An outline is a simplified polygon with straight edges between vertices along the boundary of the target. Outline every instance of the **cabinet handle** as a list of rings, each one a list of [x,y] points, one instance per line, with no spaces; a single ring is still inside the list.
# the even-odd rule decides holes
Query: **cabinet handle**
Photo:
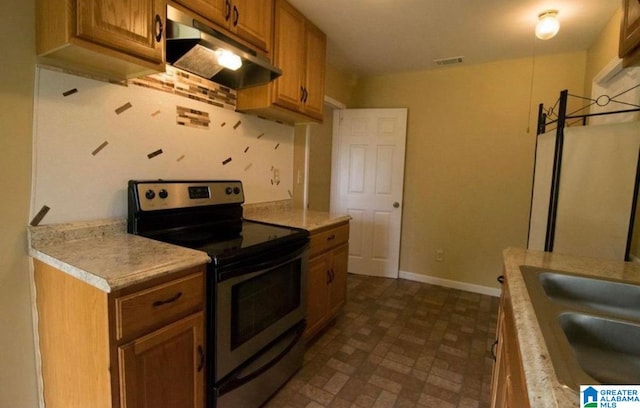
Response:
[[[235,28],[238,24],[239,20],[239,12],[238,8],[234,5],[233,9],[234,15],[234,17],[233,24]]]
[[[503,275],[501,275],[497,277],[497,280],[501,285],[505,283],[504,282],[505,279]]]
[[[498,344],[498,339],[496,339],[491,348],[491,354],[494,361],[497,361],[496,348]]]
[[[329,285],[331,283],[331,279],[330,270],[327,270],[326,273],[326,285]]]
[[[305,91],[304,87],[301,86],[300,89],[300,101],[303,102],[304,102],[304,97]]]
[[[170,298],[163,300],[159,300],[152,303],[153,307],[159,307],[176,301],[180,298],[181,298],[183,294],[182,292],[179,292]]]
[[[201,372],[204,367],[205,361],[205,357],[203,347],[200,345],[198,345],[198,350],[197,348],[198,354],[198,359],[197,371],[200,372]]]
[[[225,3],[225,21],[229,21],[231,14],[231,4],[229,0],[226,0]]]
[[[336,235],[335,234],[331,234],[331,235],[327,237],[327,241],[331,241],[335,239],[336,237]]]
[[[304,98],[303,102],[306,103],[308,99],[308,91],[305,87],[304,90],[304,95],[303,100]]]
[[[162,19],[158,13],[155,17],[155,22],[156,34],[155,36],[156,42],[161,42],[163,33],[163,24]]]

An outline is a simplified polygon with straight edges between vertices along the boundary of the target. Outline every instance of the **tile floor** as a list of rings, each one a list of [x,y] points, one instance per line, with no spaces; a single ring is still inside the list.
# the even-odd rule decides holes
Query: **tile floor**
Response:
[[[492,297],[410,281],[348,275],[348,299],[343,312],[328,329],[308,345],[303,368],[265,405],[269,408],[375,407],[480,408],[489,407],[492,368],[491,347],[494,342],[499,299]]]

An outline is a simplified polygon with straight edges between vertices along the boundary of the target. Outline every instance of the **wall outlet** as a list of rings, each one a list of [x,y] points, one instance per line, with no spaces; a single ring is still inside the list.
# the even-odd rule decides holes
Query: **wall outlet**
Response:
[[[435,260],[438,262],[443,262],[444,260],[444,251],[441,249],[439,249],[435,251]]]

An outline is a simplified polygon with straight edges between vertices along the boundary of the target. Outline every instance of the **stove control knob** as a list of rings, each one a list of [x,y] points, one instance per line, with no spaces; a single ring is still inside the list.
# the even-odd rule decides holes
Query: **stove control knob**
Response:
[[[166,199],[168,197],[168,193],[166,189],[161,189],[158,194],[161,199]]]
[[[231,195],[233,191],[232,187],[226,187],[225,192],[227,195]]]
[[[150,189],[145,192],[145,197],[149,200],[151,200],[155,198],[155,191]]]
[[[239,187],[235,187],[233,190],[234,194],[238,195],[240,192],[241,191]]]

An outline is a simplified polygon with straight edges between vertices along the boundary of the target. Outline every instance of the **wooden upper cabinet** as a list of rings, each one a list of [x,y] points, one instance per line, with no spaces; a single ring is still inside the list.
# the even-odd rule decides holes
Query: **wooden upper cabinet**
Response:
[[[302,106],[304,113],[312,117],[320,119],[323,119],[324,97],[324,88],[325,78],[324,78],[326,59],[326,38],[325,34],[313,25],[307,24],[307,28],[305,34],[305,80],[304,82],[305,96],[304,102]]]
[[[77,0],[77,37],[90,41],[157,63],[163,63],[163,55],[164,41],[163,34],[166,11],[165,2],[161,0],[141,0],[124,2],[112,0]]]
[[[270,54],[273,32],[273,17],[274,5],[273,0],[233,0],[232,14],[230,22],[232,30],[240,37]]]
[[[275,0],[273,63],[283,71],[282,75],[270,84],[239,90],[237,96],[237,110],[248,112],[288,122],[321,122],[323,118],[326,44],[326,35],[285,0]]]
[[[273,31],[273,0],[175,0],[179,3],[231,33],[268,54],[271,52],[271,40]]]
[[[324,79],[326,48],[326,35],[309,21],[286,1],[282,0],[277,0],[275,16],[275,65],[282,69],[283,73],[281,77],[275,80],[274,104],[299,112],[319,121],[323,120],[324,94]]]
[[[40,61],[48,64],[107,78],[120,80],[164,71],[164,35],[166,8],[165,2],[161,0],[134,0],[125,2],[112,0],[36,0],[36,48]]]
[[[272,102],[280,106],[294,110],[298,110],[303,95],[304,51],[305,18],[299,12],[286,2],[278,1],[275,18],[275,31],[274,64],[282,70],[283,74],[274,81],[274,98]]]
[[[623,66],[640,65],[640,0],[623,0],[623,14],[621,26],[619,49],[619,57],[624,59]]]

